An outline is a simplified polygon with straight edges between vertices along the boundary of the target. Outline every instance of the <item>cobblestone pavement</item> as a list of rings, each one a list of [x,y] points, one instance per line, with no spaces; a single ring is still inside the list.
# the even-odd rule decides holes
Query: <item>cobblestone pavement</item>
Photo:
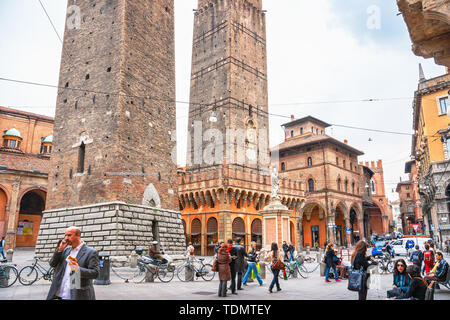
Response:
[[[227,300],[287,300],[357,300],[357,293],[347,290],[347,284],[346,279],[337,284],[333,279],[331,283],[325,283],[324,278],[319,275],[319,268],[306,279],[280,280],[282,291],[270,294],[267,290],[273,275],[268,274],[261,288],[255,281],[244,286],[244,290],[238,291],[238,295],[230,295],[224,299],[217,296],[218,282],[217,276],[210,282],[206,282],[201,279],[187,283],[179,281],[176,276],[170,283],[161,283],[158,279],[153,283],[144,283],[136,284],[132,282],[126,283],[111,271],[111,285],[104,286],[95,285],[96,298],[100,300]],[[0,300],[42,300],[46,298],[51,283],[42,279],[31,286],[26,287],[17,282],[10,288],[0,289]],[[371,288],[368,293],[368,300],[386,300],[386,290],[391,289],[392,281],[392,274],[380,275],[380,280],[378,288]],[[33,250],[22,249],[15,252],[14,263],[18,264],[19,268],[32,262]],[[441,285],[441,289],[436,290],[435,300],[450,300],[450,291]],[[304,265],[311,270],[317,265],[313,263]]]

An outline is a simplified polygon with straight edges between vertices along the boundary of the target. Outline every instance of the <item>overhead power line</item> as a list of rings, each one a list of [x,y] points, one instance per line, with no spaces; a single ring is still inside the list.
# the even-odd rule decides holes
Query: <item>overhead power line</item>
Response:
[[[39,2],[49,21],[53,28],[53,29],[55,32],[61,44],[63,44],[63,42],[55,26],[52,21],[52,20],[46,10],[42,2],[40,1],[42,0],[39,0]]]
[[[194,105],[211,106],[208,104],[195,103],[170,99],[165,99],[147,96],[139,96],[126,94],[122,93],[101,91],[63,86],[53,85],[35,82],[20,80],[13,79],[0,77],[0,81],[5,81],[22,84],[29,85],[60,89],[66,90],[70,90],[105,95],[111,95],[124,96],[133,98],[142,99],[161,101],[165,102],[185,104],[190,105]],[[357,127],[337,124],[332,124],[332,126],[361,130],[382,133],[401,135],[405,135],[412,136],[413,134],[398,132],[366,128]],[[290,119],[290,116],[271,113],[270,112],[262,111],[268,115]]]

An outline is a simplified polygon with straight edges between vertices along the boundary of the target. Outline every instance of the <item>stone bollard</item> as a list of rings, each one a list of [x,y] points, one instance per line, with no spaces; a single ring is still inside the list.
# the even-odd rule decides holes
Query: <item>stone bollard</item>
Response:
[[[260,278],[262,279],[266,279],[266,263],[264,262],[259,262],[260,268]]]
[[[156,267],[152,265],[149,265],[149,270],[146,271],[145,282],[154,282],[155,275],[154,271]]]
[[[137,267],[138,255],[135,251],[132,251],[131,255],[130,256],[130,268],[135,268]]]
[[[306,248],[306,254],[310,255],[308,254],[310,254],[310,249],[309,244]]]
[[[6,256],[7,262],[12,262],[14,250],[12,249],[8,249],[6,253]]]
[[[322,255],[320,252],[316,254],[316,261],[320,263],[322,260]]]
[[[187,266],[185,266],[185,281],[188,281],[186,280],[191,279],[190,281],[194,281],[194,270],[191,268]]]
[[[326,264],[322,262],[320,262],[320,276],[323,277],[325,276]]]

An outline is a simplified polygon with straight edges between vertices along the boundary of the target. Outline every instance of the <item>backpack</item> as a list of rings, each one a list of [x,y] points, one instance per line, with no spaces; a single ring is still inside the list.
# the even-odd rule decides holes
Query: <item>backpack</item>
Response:
[[[424,254],[424,261],[428,263],[433,263],[433,259],[432,252],[430,251],[425,251]]]
[[[417,251],[413,253],[411,257],[411,261],[415,264],[418,264],[420,261],[420,251]]]

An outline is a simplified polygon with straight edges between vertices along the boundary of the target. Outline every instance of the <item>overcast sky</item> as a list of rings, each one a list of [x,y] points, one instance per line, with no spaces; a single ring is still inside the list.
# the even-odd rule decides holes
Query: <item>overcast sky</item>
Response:
[[[332,124],[406,133],[412,134],[412,99],[418,83],[418,64],[422,63],[427,79],[446,73],[444,67],[435,65],[433,60],[416,57],[411,50],[411,43],[403,17],[399,15],[395,0],[263,0],[266,16],[269,95],[269,112],[299,118],[310,115]],[[0,77],[57,85],[62,46],[38,0],[0,0]],[[407,179],[404,173],[404,162],[409,160],[411,149],[411,136],[370,132],[334,126],[326,130],[328,134],[342,141],[347,138],[350,145],[366,153],[358,160],[363,161],[384,160],[386,192],[390,200],[398,199],[395,188],[400,176]],[[193,23],[193,10],[197,5],[197,0],[175,0],[177,101],[189,101],[189,93]],[[56,89],[16,84],[0,81],[0,105],[51,116],[55,115]],[[177,111],[178,163],[185,164],[186,137],[188,108],[186,104],[178,104]],[[41,0],[61,37],[64,33],[67,1],[63,0]],[[289,119],[273,116],[270,120],[271,147],[282,142],[284,137],[281,127]],[[367,99],[390,99],[377,102],[354,102],[338,103],[334,101],[362,100]]]

